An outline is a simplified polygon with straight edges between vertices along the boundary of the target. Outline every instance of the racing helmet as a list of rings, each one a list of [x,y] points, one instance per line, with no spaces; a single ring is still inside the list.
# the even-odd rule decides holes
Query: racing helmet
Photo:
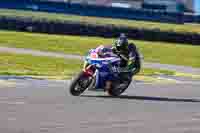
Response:
[[[126,48],[128,45],[128,39],[124,33],[121,33],[118,39],[116,40],[115,45],[116,49],[119,51],[122,49]]]

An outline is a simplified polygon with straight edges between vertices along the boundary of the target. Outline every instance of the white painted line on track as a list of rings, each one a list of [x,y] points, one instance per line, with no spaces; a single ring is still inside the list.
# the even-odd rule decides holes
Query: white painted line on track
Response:
[[[0,104],[4,104],[13,105],[24,105],[26,103],[24,102],[12,102],[4,101],[0,101]]]
[[[178,131],[184,133],[192,133],[196,131],[200,132],[200,128],[198,127],[179,127],[175,128],[172,128],[168,131]]]
[[[14,121],[18,120],[14,117],[10,117],[9,119],[8,117],[8,121]]]
[[[190,120],[195,121],[199,121],[200,123],[200,118],[193,118]]]
[[[9,81],[5,80],[0,80],[0,86],[7,87],[12,87],[16,86],[16,83],[14,82]]]

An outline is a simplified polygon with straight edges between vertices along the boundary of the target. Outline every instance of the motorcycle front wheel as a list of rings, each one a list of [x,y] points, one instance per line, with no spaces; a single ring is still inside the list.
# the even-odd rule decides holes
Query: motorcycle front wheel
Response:
[[[92,81],[91,77],[90,76],[86,76],[83,71],[81,72],[77,75],[76,75],[72,81],[71,81],[69,89],[71,95],[76,96],[80,96],[90,85]]]

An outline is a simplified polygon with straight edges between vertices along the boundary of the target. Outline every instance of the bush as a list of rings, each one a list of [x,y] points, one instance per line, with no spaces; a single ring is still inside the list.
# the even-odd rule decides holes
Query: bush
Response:
[[[200,45],[200,34],[196,33],[179,33],[172,31],[161,31],[158,29],[141,29],[126,27],[120,27],[112,25],[101,25],[89,24],[73,22],[68,21],[52,20],[41,19],[39,20],[35,20],[31,18],[9,17],[3,16],[5,17],[0,17],[0,28],[3,29],[13,30],[20,31],[37,32],[41,33],[58,34],[80,35],[91,36],[99,36],[108,38],[110,37],[114,37],[118,36],[121,32],[127,33],[130,38],[141,40],[154,41],[162,41],[178,43],[184,43],[196,45]]]

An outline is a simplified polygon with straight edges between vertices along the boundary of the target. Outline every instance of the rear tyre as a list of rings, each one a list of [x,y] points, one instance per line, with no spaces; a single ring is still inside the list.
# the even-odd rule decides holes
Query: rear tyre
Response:
[[[90,76],[88,76],[84,75],[84,72],[83,71],[81,72],[76,76],[75,76],[70,85],[69,90],[71,95],[75,96],[79,96],[88,88],[91,83],[91,81],[92,81]]]
[[[121,84],[117,84],[113,85],[110,89],[107,90],[107,93],[111,96],[116,96],[114,97],[119,96],[129,87],[129,86],[131,82],[132,81],[127,81]]]

